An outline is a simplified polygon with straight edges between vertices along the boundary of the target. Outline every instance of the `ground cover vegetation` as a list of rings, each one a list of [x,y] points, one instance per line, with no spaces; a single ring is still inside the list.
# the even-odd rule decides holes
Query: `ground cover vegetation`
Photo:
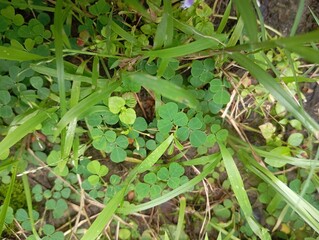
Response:
[[[47,240],[78,239],[288,239],[318,239],[319,227],[319,201],[318,152],[319,126],[315,118],[315,109],[308,113],[303,109],[308,95],[318,80],[319,53],[318,48],[319,30],[296,35],[302,12],[307,6],[301,1],[289,36],[284,37],[270,26],[265,25],[257,3],[249,0],[215,1],[128,0],[112,1],[98,0],[48,1],[0,0],[0,181],[0,231],[2,239],[43,239]],[[319,24],[318,16],[313,13],[312,17]]]

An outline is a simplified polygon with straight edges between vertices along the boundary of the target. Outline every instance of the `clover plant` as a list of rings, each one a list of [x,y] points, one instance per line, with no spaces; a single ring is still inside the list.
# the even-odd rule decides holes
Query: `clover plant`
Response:
[[[15,216],[16,219],[26,231],[31,231],[32,229],[30,221],[30,218],[26,210],[21,208],[16,211]],[[39,213],[37,211],[33,210],[32,212],[33,216],[33,218],[35,221],[39,219]]]
[[[167,187],[173,189],[174,189],[183,184],[187,182],[188,180],[187,176],[184,175],[185,171],[184,167],[178,163],[174,162],[167,167],[162,167],[156,172],[149,172],[143,177],[143,181],[137,183],[135,187],[135,191],[138,199],[142,200],[141,199],[149,197],[149,198],[154,199],[160,196],[165,191]]]

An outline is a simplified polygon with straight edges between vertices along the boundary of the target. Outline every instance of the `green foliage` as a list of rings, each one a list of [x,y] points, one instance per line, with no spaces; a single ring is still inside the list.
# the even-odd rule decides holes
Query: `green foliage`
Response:
[[[300,106],[308,93],[306,87],[299,91],[302,82],[316,82],[308,76],[315,70],[310,63],[318,63],[318,30],[295,37],[281,38],[268,33],[260,18],[258,28],[254,8],[250,1],[233,1],[239,14],[238,21],[228,21],[232,6],[230,2],[220,20],[219,8],[209,6],[205,1],[196,0],[189,8],[180,9],[181,1],[158,0],[138,1],[68,1],[59,0],[52,6],[39,1],[27,2],[14,0],[0,2],[0,160],[0,201],[5,202],[2,207],[0,222],[10,227],[17,221],[26,233],[19,238],[55,240],[73,237],[86,240],[96,239],[109,221],[108,238],[131,239],[188,239],[189,227],[198,236],[212,238],[230,238],[278,238],[285,232],[285,238],[305,238],[319,232],[317,195],[319,181],[317,174],[318,160],[314,153],[319,134],[319,125]],[[174,209],[169,217],[165,211],[154,211],[156,219],[166,219],[167,224],[160,223],[157,229],[142,229],[131,214],[157,206],[181,194],[180,207],[175,200],[168,203]],[[89,219],[96,206],[102,208],[106,206],[90,227],[80,224],[73,226],[73,210],[77,205],[82,212],[84,206]],[[213,216],[200,231],[204,204],[209,200]],[[256,204],[261,207],[266,226],[260,226]],[[26,176],[37,179],[30,190]],[[24,185],[14,181],[17,174],[23,175]],[[54,228],[61,225],[71,227],[63,233]],[[291,32],[293,36],[300,19],[299,13]],[[7,186],[14,184],[11,195],[6,196]],[[258,176],[256,181],[250,181],[252,173]],[[179,214],[177,227],[171,220],[176,218]],[[35,209],[46,209],[40,215]],[[18,162],[18,174],[13,166]],[[205,178],[205,190],[200,183]],[[77,215],[75,223],[83,220]],[[281,221],[281,229],[274,227]],[[242,143],[237,136],[250,144]],[[221,190],[222,194],[215,193],[215,189]],[[298,12],[303,12],[301,3]],[[305,58],[309,65],[302,64]],[[112,218],[116,214],[122,219]],[[188,192],[193,188],[200,191]]]
[[[90,173],[94,174],[88,178],[89,183],[92,185],[96,185],[100,180],[100,178],[104,177],[108,172],[109,171],[108,169],[105,165],[101,165],[97,160],[93,160],[87,165],[87,169]]]
[[[162,167],[156,172],[150,172],[143,176],[143,182],[138,182],[135,187],[135,191],[138,199],[139,200],[146,198],[154,199],[162,195],[166,188],[175,189],[181,185],[187,182],[188,180],[187,176],[184,175],[185,171],[184,167],[178,163],[174,162],[167,167]]]
[[[22,183],[20,181],[16,181],[11,197],[12,201],[11,199],[10,207],[15,211],[20,208],[22,208],[26,207],[26,200]],[[4,200],[7,194],[8,189],[8,185],[5,183],[0,185],[0,202],[2,203]]]
[[[44,236],[43,239],[48,240],[60,240],[64,239],[64,237],[63,232],[59,231],[55,231],[55,230],[54,226],[47,224],[43,226],[43,233],[45,234],[45,238]]]
[[[24,229],[27,231],[31,231],[32,229],[31,225],[30,218],[26,210],[24,209],[18,209],[15,214],[15,217],[18,222],[19,220],[19,222],[23,228]],[[33,210],[32,212],[34,221],[39,219],[39,213],[37,211]]]

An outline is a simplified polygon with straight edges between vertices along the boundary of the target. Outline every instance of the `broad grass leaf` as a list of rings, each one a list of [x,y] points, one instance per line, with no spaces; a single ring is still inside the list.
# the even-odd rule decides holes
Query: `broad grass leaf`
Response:
[[[129,74],[123,74],[122,76],[123,80],[127,79],[130,81],[135,82],[143,86],[144,87],[154,91],[154,92],[163,96],[179,103],[185,104],[191,108],[196,108],[199,104],[197,99],[187,90],[170,82],[150,75],[141,73],[133,73]]]

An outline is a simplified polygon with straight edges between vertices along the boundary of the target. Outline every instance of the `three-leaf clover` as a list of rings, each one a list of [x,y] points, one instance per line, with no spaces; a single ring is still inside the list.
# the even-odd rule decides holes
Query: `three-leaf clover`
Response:
[[[186,126],[188,122],[188,118],[186,114],[182,111],[178,111],[178,106],[175,102],[170,102],[163,105],[158,109],[158,113],[161,118],[157,123],[158,130],[163,133],[169,133],[174,125],[179,126]]]
[[[170,188],[174,189],[178,187],[188,181],[188,177],[184,175],[185,171],[184,167],[178,163],[174,162],[167,167],[161,167],[156,173],[152,172],[147,173],[143,178],[144,182],[138,182],[135,187],[135,191],[139,200],[148,197],[154,199],[160,196],[163,192],[166,186]]]
[[[24,209],[18,209],[16,212],[15,216],[16,220],[20,222],[23,229],[27,231],[31,231],[32,230],[31,221],[30,223],[30,218],[26,210]],[[33,219],[34,221],[38,220],[39,216],[39,213],[37,211],[33,210],[32,211]]]
[[[196,60],[192,62],[191,69],[190,83],[196,88],[206,84],[207,83],[214,78],[214,75],[212,71],[214,70],[215,66],[214,61],[211,59],[207,59],[203,61]]]
[[[88,181],[91,183],[89,184],[95,185],[107,174],[109,170],[105,165],[101,165],[99,161],[95,160],[89,162],[87,166],[87,170],[94,175],[89,176]]]
[[[128,125],[132,125],[135,121],[136,117],[136,114],[134,109],[130,107],[125,107],[128,106],[133,106],[129,103],[131,103],[131,99],[127,99],[127,102],[123,97],[113,96],[111,97],[110,97],[108,102],[108,106],[110,110],[113,114],[118,114],[121,122]]]
[[[64,239],[64,235],[63,232],[59,231],[56,231],[54,226],[49,224],[45,224],[43,227],[43,232],[46,236],[41,239],[46,240],[62,240]]]

